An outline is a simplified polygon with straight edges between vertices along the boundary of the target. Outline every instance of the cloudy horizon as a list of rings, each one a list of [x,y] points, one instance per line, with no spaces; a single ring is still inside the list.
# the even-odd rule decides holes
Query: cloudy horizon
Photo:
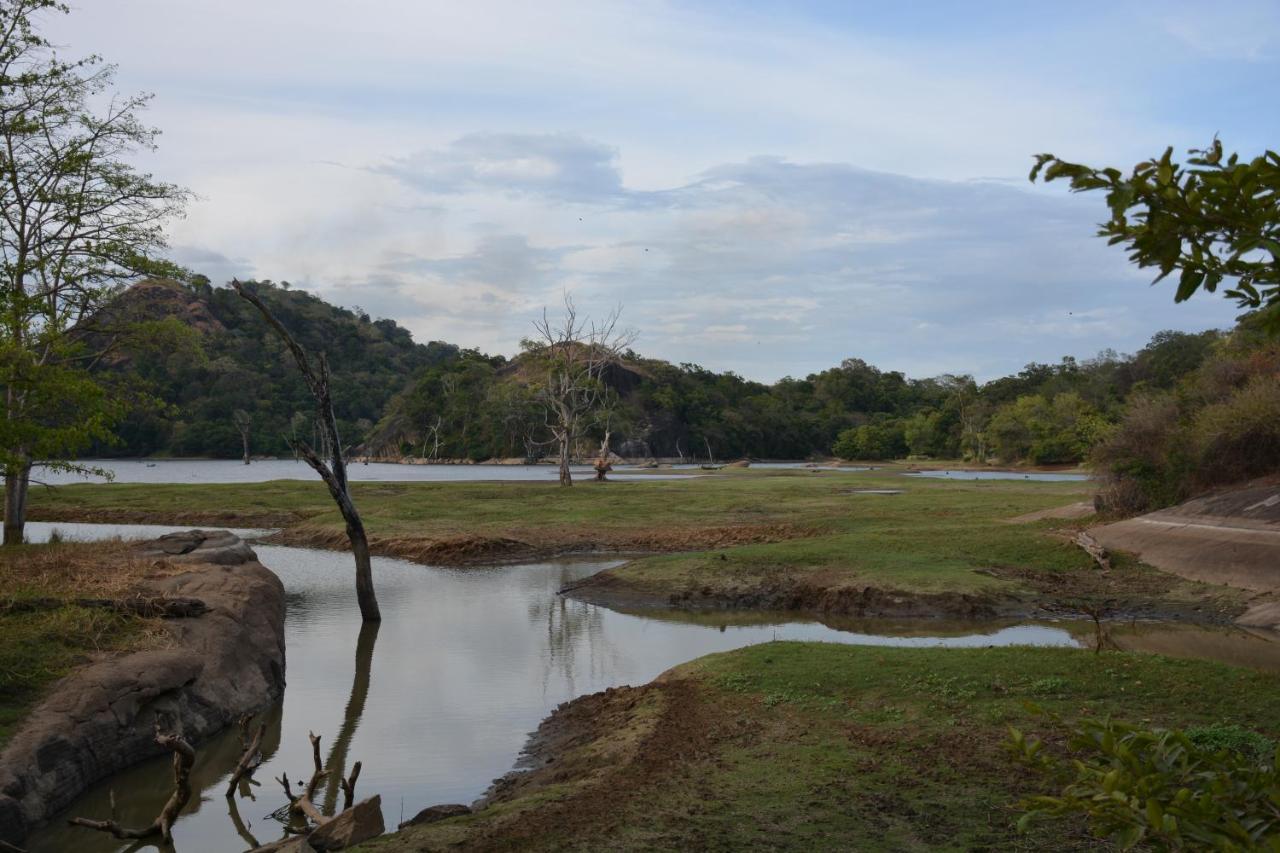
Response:
[[[569,291],[584,311],[598,315],[621,303],[643,354],[769,381],[824,369],[850,357],[918,377],[950,372],[993,378],[1034,362],[1138,349],[1158,330],[1224,327],[1239,313],[1231,302],[1206,293],[1175,306],[1172,291],[1093,235],[1105,212],[1102,199],[1028,184],[1026,174],[1037,151],[1123,169],[1172,145],[1181,151],[1221,135],[1227,147],[1252,155],[1273,144],[1280,119],[1261,105],[1280,68],[1280,9],[1267,2],[1229,2],[1207,11],[1192,3],[1083,3],[1060,20],[1000,1],[958,18],[944,2],[895,11],[869,3],[752,4],[583,2],[432,4],[379,0],[361,6],[297,0],[114,0],[50,20],[50,33],[69,56],[97,53],[119,66],[120,89],[156,93],[147,118],[164,132],[146,167],[200,197],[170,230],[174,259],[220,283],[234,276],[286,280],[339,304],[396,320],[423,342],[434,339],[511,355],[541,309]]]

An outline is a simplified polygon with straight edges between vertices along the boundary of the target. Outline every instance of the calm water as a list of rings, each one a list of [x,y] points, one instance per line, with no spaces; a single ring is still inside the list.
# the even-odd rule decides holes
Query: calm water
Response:
[[[957,480],[1019,480],[1042,481],[1084,481],[1089,479],[1088,474],[1037,472],[970,470],[933,470],[935,471],[903,472],[908,476],[952,479]]]
[[[238,460],[82,460],[83,464],[113,472],[115,482],[164,484],[187,483],[251,483],[290,479],[303,480],[319,480],[313,470],[305,463],[290,459],[256,460],[247,466]],[[557,467],[550,465],[423,465],[383,463],[355,464],[348,467],[349,478],[353,481],[388,482],[455,481],[555,481],[558,475]],[[38,471],[35,476],[41,481],[53,485],[87,482],[102,482],[104,478],[52,471]],[[628,468],[618,467],[610,479],[663,479],[689,476],[660,472],[628,473]],[[584,479],[594,477],[594,470],[588,466],[572,466],[574,477]]]
[[[529,733],[561,702],[612,686],[645,683],[672,666],[705,654],[776,639],[907,646],[1078,645],[1068,628],[1060,625],[946,625],[916,622],[901,628],[863,623],[844,631],[780,615],[774,625],[759,613],[746,616],[757,624],[734,625],[730,616],[701,617],[696,624],[683,614],[630,615],[556,596],[562,585],[617,563],[613,561],[564,561],[455,571],[376,557],[373,566],[385,620],[375,629],[362,628],[354,602],[349,554],[258,545],[260,560],[280,576],[287,590],[287,691],[271,718],[255,800],[237,799],[237,818],[255,841],[265,843],[280,836],[279,825],[265,817],[285,801],[273,778],[286,771],[293,779],[310,773],[308,730],[321,734],[328,762],[344,766],[363,761],[359,789],[366,795],[381,793],[389,828],[431,803],[474,801],[495,778],[510,770]],[[238,756],[238,734],[230,731],[200,746],[193,780],[204,791],[175,828],[176,847],[185,853],[245,849],[249,840],[238,832],[222,788]],[[146,824],[170,792],[170,761],[163,757],[125,771],[83,796],[68,813],[105,818],[109,786],[117,789],[122,823]],[[101,833],[59,826],[57,821],[28,840],[31,852],[129,850]],[[29,524],[32,541],[46,538],[53,527],[69,539],[121,535],[153,536],[174,528],[57,524]]]

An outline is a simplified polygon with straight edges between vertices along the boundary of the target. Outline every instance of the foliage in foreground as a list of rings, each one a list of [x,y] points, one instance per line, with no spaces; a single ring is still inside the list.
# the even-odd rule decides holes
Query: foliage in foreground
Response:
[[[1021,759],[1036,767],[1062,787],[1060,794],[1032,797],[1025,802],[1029,808],[1018,824],[1024,830],[1040,817],[1084,816],[1095,834],[1128,850],[1140,844],[1155,850],[1280,850],[1280,760],[1271,743],[1261,736],[1235,726],[1219,726],[1186,730],[1141,728],[1119,722],[1084,718],[1069,728],[1069,747],[1077,757],[1067,762],[1053,757],[1043,741],[1011,727],[1012,748]]]

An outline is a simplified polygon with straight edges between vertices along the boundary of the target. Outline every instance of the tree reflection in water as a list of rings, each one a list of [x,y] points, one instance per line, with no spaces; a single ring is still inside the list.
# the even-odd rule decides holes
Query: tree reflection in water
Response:
[[[544,600],[534,600],[527,608],[532,625],[545,624],[547,652],[543,659],[542,685],[545,694],[552,676],[558,672],[568,686],[570,695],[577,695],[578,656],[580,648],[585,649],[588,675],[597,675],[608,669],[608,665],[617,660],[618,653],[607,640],[603,626],[603,614],[597,606],[570,599],[562,595],[554,595]],[[582,577],[582,570],[567,562],[561,567],[557,582],[558,589]]]
[[[381,622],[364,621],[361,626],[356,648],[353,682],[344,713],[342,726],[331,747],[325,766],[328,774],[322,810],[324,814],[331,815],[335,813],[341,780],[346,777],[346,765],[349,747],[363,715],[371,681],[371,672],[374,650]]]

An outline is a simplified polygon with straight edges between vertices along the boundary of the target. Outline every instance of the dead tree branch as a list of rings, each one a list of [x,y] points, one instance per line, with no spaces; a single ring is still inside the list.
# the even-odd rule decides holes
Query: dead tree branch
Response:
[[[1088,553],[1094,560],[1102,571],[1107,572],[1112,568],[1109,552],[1092,535],[1085,531],[1080,531],[1073,540],[1075,544]]]
[[[345,779],[340,780],[340,784],[343,792],[343,811],[352,808],[354,801],[354,796],[355,788],[362,766],[361,761],[356,761],[352,768],[351,774]]]
[[[295,796],[286,773],[276,780],[282,785],[289,802],[288,811],[291,816],[304,816],[317,826],[327,823],[331,818],[325,816],[313,803],[313,799],[320,785],[328,774],[323,767],[320,751],[320,737],[309,731],[309,737],[312,745],[313,761],[314,766],[312,775],[301,793]]]
[[[126,840],[146,839],[158,836],[167,844],[172,844],[171,827],[191,797],[190,773],[195,759],[195,750],[178,734],[162,734],[157,721],[155,739],[156,743],[173,752],[174,791],[153,823],[143,828],[130,828],[121,826],[117,821],[114,790],[110,792],[110,820],[97,820],[80,817],[72,817],[67,824],[107,832],[117,839]]]
[[[240,719],[242,751],[241,756],[229,780],[226,792],[228,798],[234,797],[240,782],[245,780],[252,784],[251,774],[262,764],[261,745],[266,728],[266,721],[261,721],[250,736],[251,715],[246,715]]]

